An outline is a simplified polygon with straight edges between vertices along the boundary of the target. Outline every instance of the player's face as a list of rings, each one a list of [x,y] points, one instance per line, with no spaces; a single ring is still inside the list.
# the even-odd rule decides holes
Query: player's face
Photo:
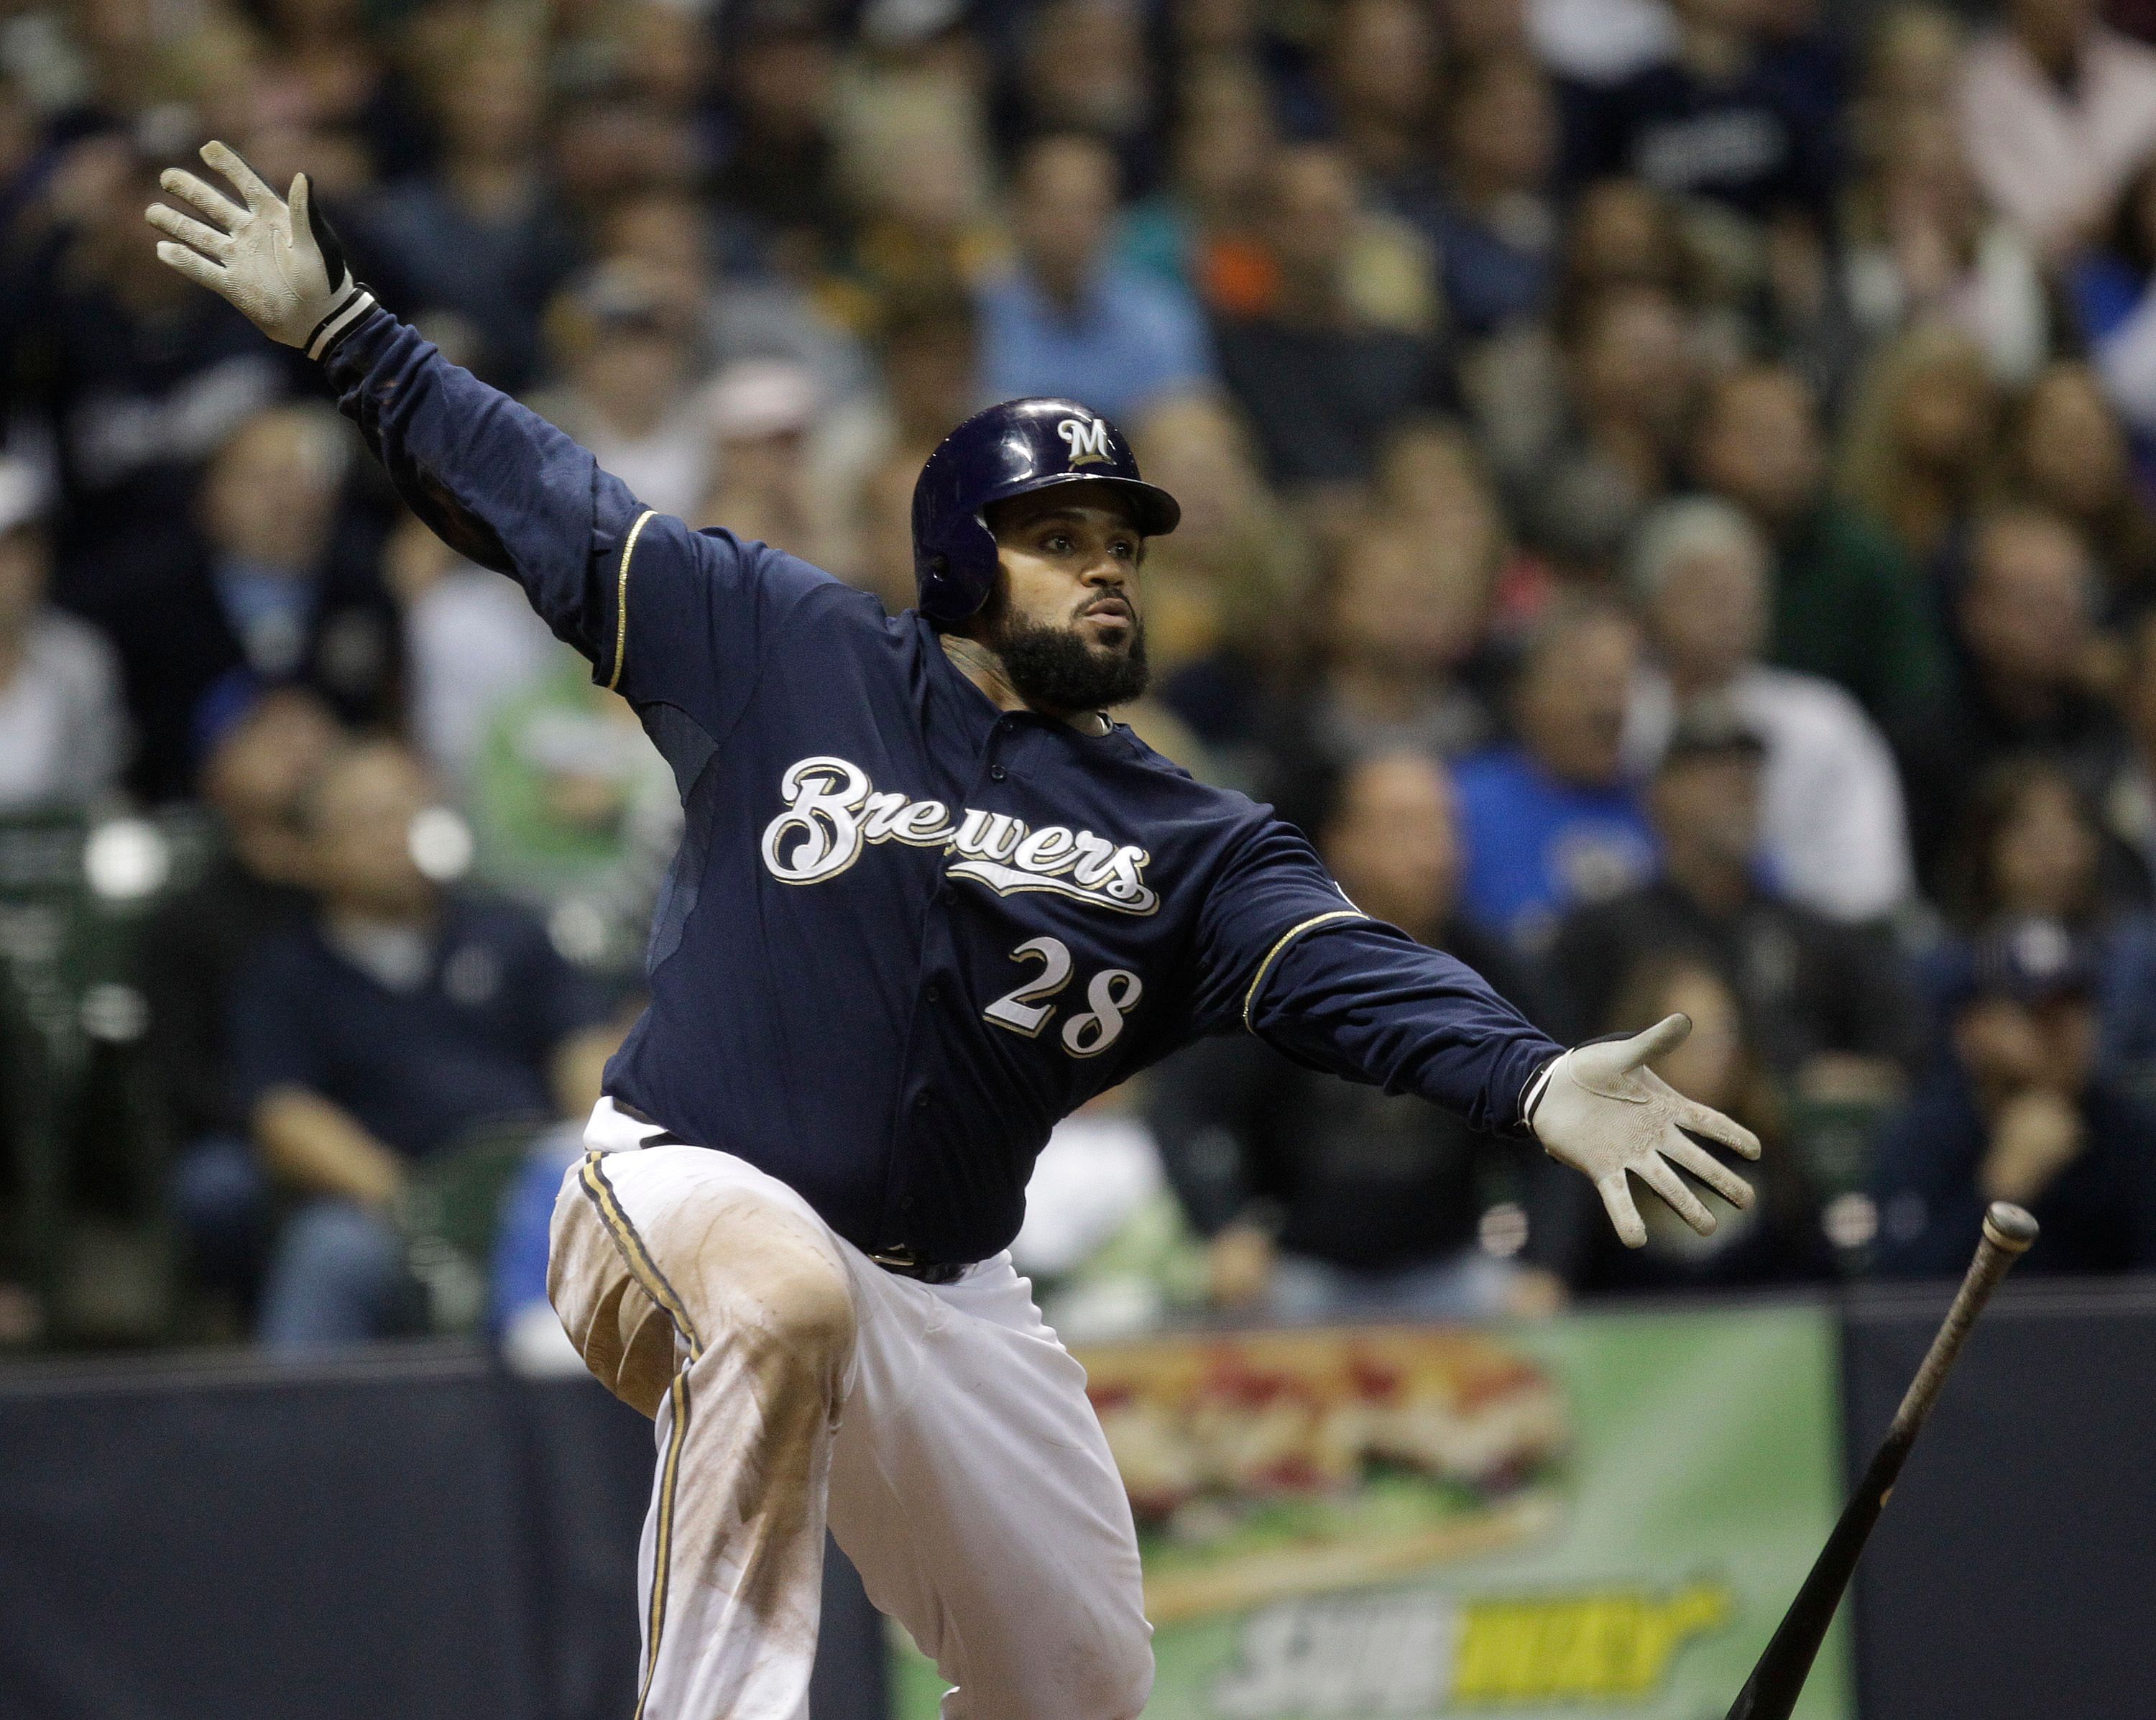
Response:
[[[1132,652],[1140,633],[1137,572],[1143,544],[1127,511],[1116,501],[1085,484],[1041,490],[999,505],[991,520],[1006,581],[1003,605],[1009,619],[1024,628],[1067,629],[1101,655],[1122,658]]]
[[[1088,482],[1061,485],[997,504],[988,521],[998,542],[1000,572],[994,592],[973,626],[975,637],[997,652],[1014,687],[1031,707],[1058,717],[1113,708],[1142,695],[1148,680],[1137,577],[1143,542],[1125,505],[1112,487]]]

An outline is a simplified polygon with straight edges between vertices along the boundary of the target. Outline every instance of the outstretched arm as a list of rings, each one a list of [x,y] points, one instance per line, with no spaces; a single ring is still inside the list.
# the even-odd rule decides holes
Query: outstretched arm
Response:
[[[1279,822],[1257,831],[1209,897],[1204,933],[1208,1014],[1233,1020],[1303,1065],[1426,1098],[1491,1131],[1532,1133],[1550,1154],[1593,1181],[1622,1240],[1637,1248],[1647,1240],[1629,1182],[1635,1176],[1702,1235],[1715,1221],[1677,1173],[1681,1167],[1741,1209],[1752,1202],[1750,1187],[1691,1137],[1697,1134],[1756,1159],[1760,1145],[1748,1130],[1676,1093],[1645,1065],[1680,1044],[1691,1024],[1674,1015],[1641,1035],[1564,1050],[1535,1028],[1466,965],[1356,910],[1331,880],[1305,839]]]
[[[538,416],[443,358],[431,344],[385,311],[353,278],[335,236],[314,208],[307,177],[295,177],[288,204],[226,145],[211,142],[202,157],[234,187],[230,194],[192,173],[169,169],[161,181],[166,193],[195,213],[153,204],[147,218],[165,236],[157,253],[169,267],[227,299],[271,337],[315,357],[406,502],[445,542],[470,560],[517,578],[552,629],[593,662],[596,679],[636,700],[679,703],[709,724],[724,716],[728,670],[751,659],[775,612],[829,578],[789,557],[720,534],[700,534],[645,507],[578,444]]]

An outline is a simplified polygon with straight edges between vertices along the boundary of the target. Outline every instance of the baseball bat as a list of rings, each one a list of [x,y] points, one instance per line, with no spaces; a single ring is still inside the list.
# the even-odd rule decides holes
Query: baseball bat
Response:
[[[1976,1255],[1890,1426],[1818,1558],[1731,1708],[1726,1720],[1788,1720],[1873,1527],[1879,1518],[1904,1462],[1971,1328],[2009,1268],[2036,1240],[2039,1226],[2025,1209],[1999,1201],[1989,1208]]]

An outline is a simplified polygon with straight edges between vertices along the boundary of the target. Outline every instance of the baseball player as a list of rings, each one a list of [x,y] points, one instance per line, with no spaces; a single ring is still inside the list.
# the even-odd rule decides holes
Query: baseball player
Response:
[[[232,189],[167,172],[158,255],[317,362],[410,506],[462,555],[517,578],[540,614],[631,702],[679,781],[686,831],[653,926],[649,1009],[616,1058],[553,1220],[551,1297],[593,1372],[656,1422],[657,1474],[641,1548],[642,1715],[655,1720],[798,1720],[806,1714],[825,1526],[953,1687],[942,1712],[980,1720],[1118,1720],[1142,1711],[1153,1670],[1131,1513],[1075,1363],[1045,1326],[1008,1256],[1034,1154],[1062,1116],[1201,1034],[1248,1031],[1301,1062],[1449,1106],[1484,1127],[1527,1133],[1594,1179],[1625,1240],[1645,1240],[1630,1177],[1707,1232],[1713,1223],[1679,1168],[1743,1207],[1749,1188],[1685,1131],[1756,1158],[1753,1136],[1671,1091],[1645,1066],[1686,1035],[1681,1015],[1635,1037],[1564,1051],[1458,963],[1357,911],[1297,831],[1250,800],[1200,784],[1103,713],[1144,685],[1140,569],[1147,542],[1179,518],[1109,423],[1069,400],[998,405],[957,428],[924,466],[913,506],[919,608],[888,619],[876,601],[778,549],[654,514],[553,427],[451,364],[355,281],[300,175],[284,203],[228,147],[202,151]]]

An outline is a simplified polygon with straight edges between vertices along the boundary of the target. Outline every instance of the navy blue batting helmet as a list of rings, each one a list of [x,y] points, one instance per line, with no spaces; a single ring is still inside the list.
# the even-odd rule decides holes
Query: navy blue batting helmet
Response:
[[[1180,507],[1165,490],[1143,481],[1127,441],[1108,420],[1075,401],[1031,398],[998,404],[974,415],[950,433],[926,462],[915,487],[912,506],[912,531],[920,612],[935,622],[953,624],[976,613],[989,598],[998,563],[997,544],[983,516],[992,502],[1058,485],[1090,480],[1112,485],[1132,501],[1139,532],[1148,537],[1170,533],[1180,521]]]

